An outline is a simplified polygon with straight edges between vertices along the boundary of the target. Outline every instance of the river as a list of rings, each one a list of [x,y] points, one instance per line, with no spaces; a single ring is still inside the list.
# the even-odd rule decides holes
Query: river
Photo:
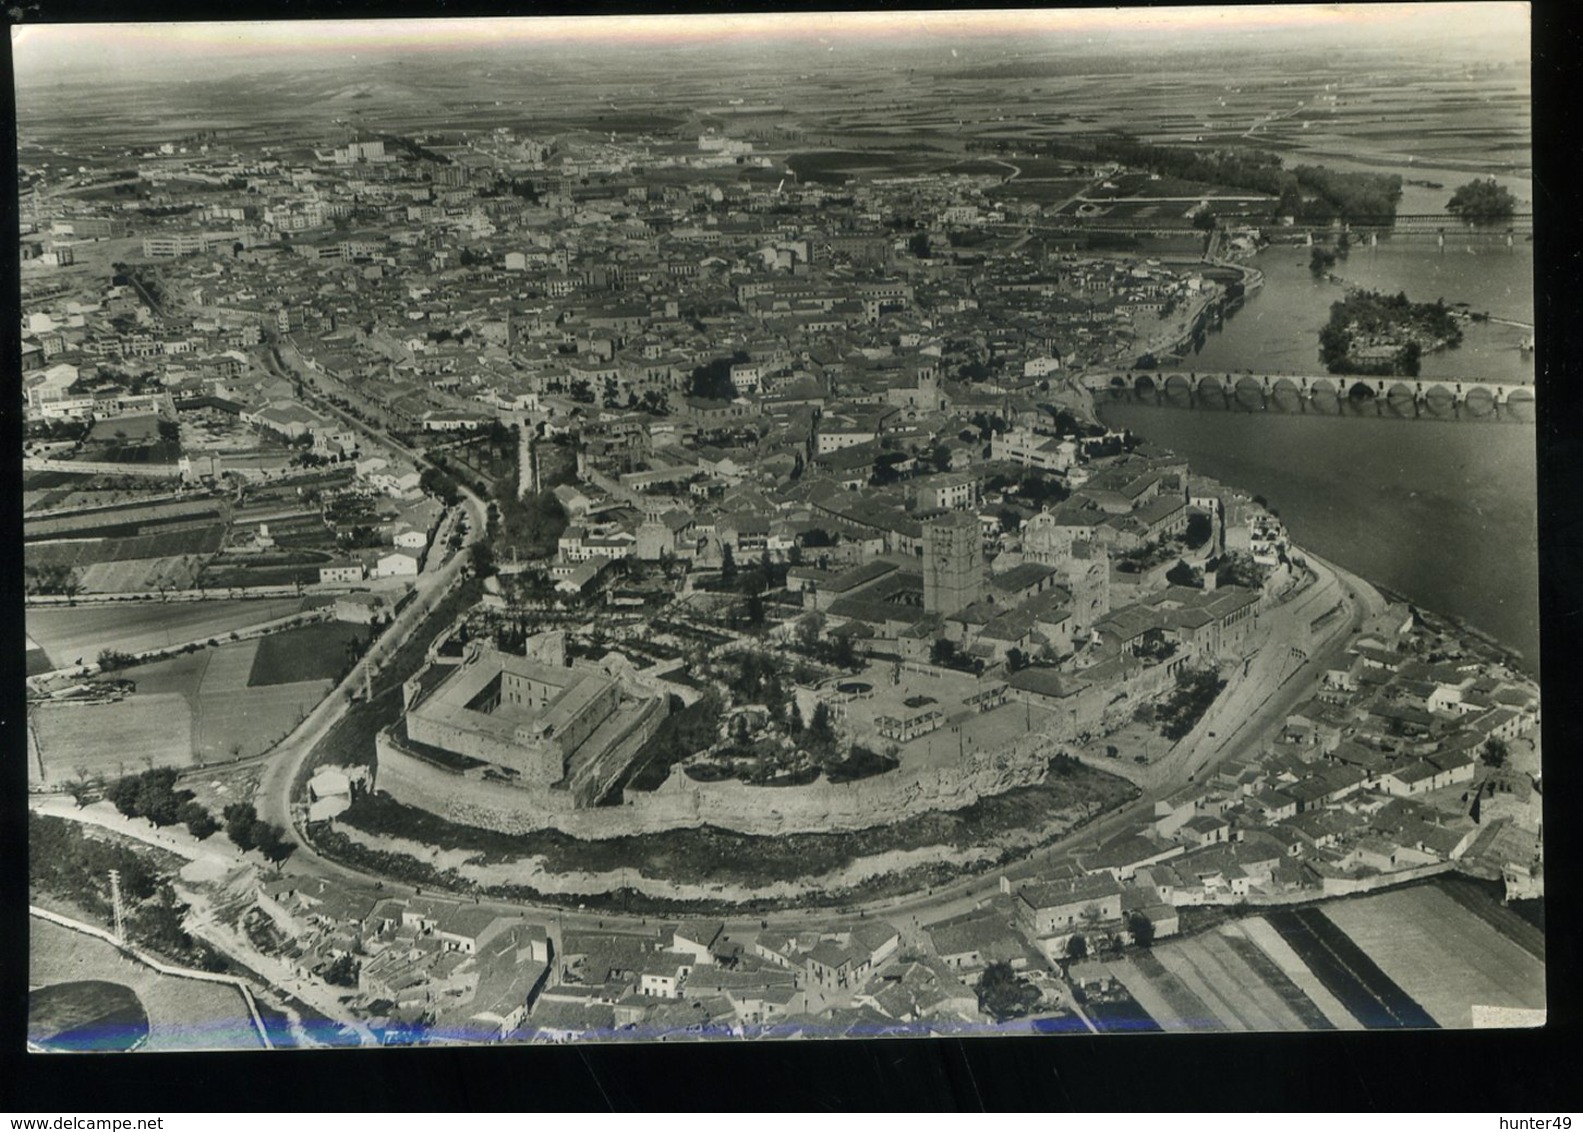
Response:
[[[1431,610],[1461,619],[1521,654],[1530,673],[1538,669],[1537,477],[1534,426],[1519,420],[1401,420],[1391,416],[1189,409],[1134,396],[1099,394],[1096,407],[1107,426],[1125,428],[1188,457],[1194,469],[1265,498],[1279,512],[1296,542]],[[1285,247],[1263,250],[1254,264],[1266,273],[1266,286],[1179,366],[1183,370],[1319,372],[1315,338],[1341,288],[1309,276],[1306,249]],[[1469,303],[1472,309],[1526,321],[1532,318],[1532,257],[1530,247],[1437,251],[1432,240],[1355,250],[1337,273],[1366,287],[1406,291],[1411,299]],[[1532,357],[1516,349],[1523,330],[1475,323],[1461,349],[1425,357],[1424,376],[1532,380]]]

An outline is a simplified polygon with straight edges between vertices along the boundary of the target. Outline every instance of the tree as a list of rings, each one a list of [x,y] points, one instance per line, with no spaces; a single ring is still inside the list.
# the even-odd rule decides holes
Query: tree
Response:
[[[135,658],[129,654],[109,648],[101,649],[97,659],[99,668],[103,672],[113,672],[131,666]]]
[[[110,785],[104,795],[124,817],[138,817],[137,804],[140,783],[137,776],[123,776]]]
[[[178,819],[185,824],[190,834],[199,841],[204,840],[219,830],[220,825],[206,808],[195,801],[189,800],[182,804],[178,811]]]
[[[731,379],[731,370],[733,363],[732,358],[716,358],[695,368],[690,374],[688,396],[704,399],[729,401],[735,399],[737,391]]]
[[[481,541],[471,547],[471,565],[474,575],[481,578],[494,574],[496,569],[493,549],[487,542]]]
[[[1467,223],[1479,225],[1491,224],[1510,219],[1515,212],[1517,201],[1511,193],[1492,179],[1478,179],[1460,186],[1446,205],[1446,210]]]
[[[176,768],[159,768],[145,772],[140,776],[139,787],[135,802],[139,815],[147,818],[157,826],[166,826],[178,823],[181,800],[173,790],[177,774]]]
[[[1014,673],[1026,667],[1029,661],[1020,648],[1014,647],[1008,650],[1006,657],[1007,672]]]
[[[1197,214],[1193,219],[1193,226],[1200,231],[1212,231],[1218,223],[1218,218],[1213,211],[1206,209]]]
[[[949,666],[956,660],[957,652],[957,647],[954,642],[947,638],[939,638],[934,641],[931,647],[930,658],[931,663],[940,666]]]
[[[446,507],[454,506],[461,498],[457,483],[452,477],[439,469],[428,465],[420,474],[419,487],[427,494],[437,499]]]
[[[747,597],[743,614],[744,621],[751,629],[758,629],[764,626],[766,619],[764,600],[760,594],[754,593]]]
[[[1195,587],[1198,582],[1196,571],[1183,560],[1179,560],[1168,572],[1165,577],[1169,584],[1186,587]]]
[[[254,823],[250,833],[255,845],[266,860],[277,866],[282,863],[293,853],[294,847],[287,838],[285,830],[279,826],[260,819]]]
[[[805,744],[809,750],[823,754],[833,754],[836,743],[836,734],[832,723],[830,710],[827,704],[819,702],[806,729]]]
[[[1149,947],[1153,942],[1155,935],[1155,927],[1152,921],[1140,911],[1133,911],[1128,918],[1128,927],[1135,944],[1141,947]]]
[[[1497,736],[1491,736],[1482,747],[1482,761],[1491,768],[1500,768],[1507,764],[1509,753],[1508,744]]]
[[[998,1022],[1027,1015],[1039,1003],[1040,991],[1026,980],[1016,975],[1008,962],[1000,961],[989,965],[981,975],[976,986],[979,1008]]]
[[[357,987],[359,965],[351,954],[343,954],[325,966],[321,972],[322,979],[330,985],[346,987]]]
[[[250,803],[238,802],[226,806],[222,813],[227,835],[237,847],[245,852],[256,847],[255,827],[261,824],[258,820],[255,808]]]
[[[136,775],[123,775],[105,791],[105,796],[125,817],[144,817],[161,826],[174,824],[180,820],[179,810],[188,795],[176,793],[175,786],[179,772],[174,768],[151,768]]]
[[[723,544],[722,549],[720,581],[728,587],[734,585],[737,575],[737,567],[732,549],[729,544]]]
[[[1065,949],[1066,957],[1070,960],[1080,960],[1086,958],[1088,954],[1088,945],[1084,936],[1080,934],[1073,934],[1067,941]]]
[[[92,776],[86,766],[79,765],[74,768],[75,777],[67,783],[67,789],[77,806],[81,808],[87,805],[98,785],[97,779]]]
[[[816,648],[820,643],[825,625],[825,617],[819,610],[813,610],[796,621],[796,632],[799,643],[806,649]]]

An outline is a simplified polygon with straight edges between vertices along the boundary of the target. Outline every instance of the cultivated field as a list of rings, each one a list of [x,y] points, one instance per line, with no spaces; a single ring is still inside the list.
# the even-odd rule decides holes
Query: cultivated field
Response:
[[[34,708],[32,719],[47,782],[56,786],[75,777],[77,767],[111,778],[152,765],[186,766],[226,761],[262,753],[290,731],[334,687],[331,680],[314,676],[300,648],[276,646],[267,674],[287,677],[295,656],[298,680],[261,685],[253,684],[262,648],[272,637],[224,644],[127,670],[122,674],[136,686],[133,694],[109,704],[50,702]],[[335,664],[344,663],[344,644],[336,651]]]
[[[294,614],[305,608],[301,598],[244,601],[158,602],[88,605],[64,608],[28,608],[25,619],[28,634],[58,665],[71,665],[79,658],[90,664],[104,647],[131,654],[225,635],[232,631]]]
[[[1189,938],[1163,941],[1150,949],[1133,949],[1107,963],[1138,1006],[1167,1031],[1276,1031],[1416,1027],[1471,1028],[1476,1005],[1541,1011],[1546,1004],[1541,934],[1486,893],[1460,881],[1397,889],[1371,896],[1273,912],[1232,922]]]
[[[100,562],[111,562],[190,555],[206,555],[218,551],[223,543],[225,530],[224,523],[213,523],[180,530],[113,538],[78,538],[27,543],[24,559],[32,566],[54,565],[85,566]]]
[[[175,693],[134,694],[114,703],[45,703],[34,707],[29,719],[37,739],[48,784],[57,786],[75,777],[77,768],[85,768],[91,776],[118,777],[122,774],[139,772],[147,766],[188,766],[192,761],[191,728],[193,714],[185,697]]]
[[[1354,1030],[1364,1028],[1363,1023],[1344,1006],[1265,919],[1260,916],[1239,921],[1235,928],[1301,990],[1322,1014],[1331,1028]]]
[[[1443,1027],[1470,1028],[1475,1005],[1543,1009],[1547,1003],[1544,962],[1436,886],[1417,886],[1326,906],[1325,915],[1370,955],[1379,967]]]
[[[1137,1002],[1167,1030],[1210,1030],[1274,1031],[1333,1028],[1328,1019],[1295,981],[1232,924],[1225,929],[1135,952],[1111,966]]]
[[[235,757],[246,757],[263,752],[287,734],[318,704],[333,686],[327,679],[202,695],[198,704],[194,747],[200,760],[207,763]]]
[[[246,685],[253,688],[302,682],[338,679],[348,667],[351,659],[348,647],[351,642],[365,640],[369,633],[362,627],[343,622],[324,622],[268,636],[261,640]]]
[[[263,1049],[240,992],[226,985],[164,975],[128,958],[106,942],[34,917],[30,919],[29,988],[94,979],[126,985],[134,992],[148,1014],[149,1038],[143,1049],[154,1052]]]
[[[1318,907],[1305,907],[1272,913],[1265,918],[1306,965],[1364,1026],[1371,1029],[1406,1028],[1435,1028],[1436,1022],[1416,1001],[1384,973],[1373,959]]]
[[[146,1012],[133,991],[124,984],[94,979],[76,982],[55,984],[29,992],[28,1040],[52,1051],[87,1052],[119,1052],[134,1048],[147,1040],[149,1027]]]
[[[146,593],[161,590],[188,590],[193,588],[203,568],[203,559],[196,556],[180,555],[111,562],[101,562],[80,569],[80,577],[84,591],[92,593]]]

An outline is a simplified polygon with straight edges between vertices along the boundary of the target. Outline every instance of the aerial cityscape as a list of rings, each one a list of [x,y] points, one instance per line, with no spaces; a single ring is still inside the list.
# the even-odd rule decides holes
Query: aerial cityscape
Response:
[[[36,1053],[705,1040],[1530,1027],[1546,1021],[1529,48],[1526,5],[1478,4],[14,27],[20,211],[22,464],[29,809],[28,1048]]]

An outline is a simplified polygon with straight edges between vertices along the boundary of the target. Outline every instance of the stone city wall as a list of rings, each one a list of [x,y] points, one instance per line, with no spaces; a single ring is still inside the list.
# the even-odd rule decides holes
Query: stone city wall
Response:
[[[860,829],[899,821],[933,811],[956,810],[985,797],[1041,782],[1059,741],[1047,734],[1033,733],[1001,750],[970,755],[960,767],[897,771],[851,783],[777,787],[752,786],[736,781],[696,783],[677,770],[660,789],[651,793],[629,792],[625,805],[576,810],[565,791],[527,791],[484,778],[479,772],[453,772],[405,751],[386,733],[378,736],[375,787],[402,803],[432,812],[457,823],[513,833],[550,827],[579,838],[602,839],[708,825],[756,835]]]

